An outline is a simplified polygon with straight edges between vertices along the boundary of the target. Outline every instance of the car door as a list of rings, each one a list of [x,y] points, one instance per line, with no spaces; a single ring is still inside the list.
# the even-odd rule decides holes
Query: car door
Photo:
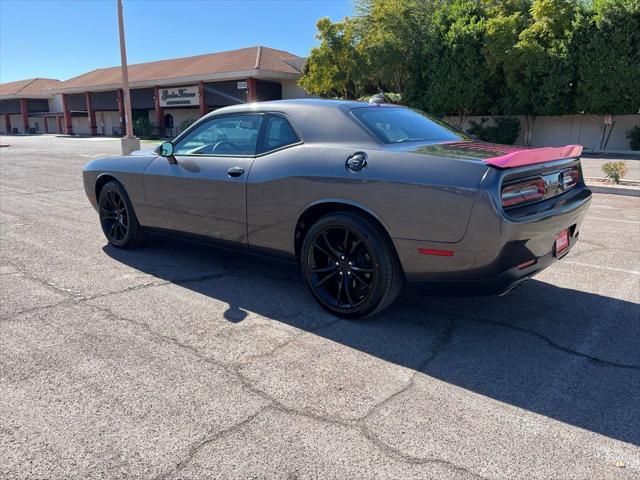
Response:
[[[175,164],[165,157],[158,157],[151,162],[145,171],[144,180],[146,202],[149,216],[149,226],[215,238],[222,241],[246,243],[246,179],[255,156],[257,140],[263,116],[254,114],[236,114],[214,117],[199,125],[178,139],[174,146]]]

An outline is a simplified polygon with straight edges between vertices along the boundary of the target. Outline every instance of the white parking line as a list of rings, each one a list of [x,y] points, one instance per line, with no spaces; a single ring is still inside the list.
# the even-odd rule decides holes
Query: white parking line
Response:
[[[587,219],[603,221],[610,221],[635,224],[640,224],[640,221],[627,220],[608,218],[597,217],[589,216],[584,217]]]
[[[640,271],[636,270],[631,270],[612,267],[603,266],[579,262],[568,260],[563,260],[563,263],[571,264],[579,266],[605,270],[625,273],[637,275],[640,275]]]

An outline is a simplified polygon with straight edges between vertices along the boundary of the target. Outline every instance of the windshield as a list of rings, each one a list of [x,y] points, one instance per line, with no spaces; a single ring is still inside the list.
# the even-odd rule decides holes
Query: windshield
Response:
[[[422,112],[406,108],[394,107],[382,107],[376,108],[364,107],[351,109],[351,113],[358,119],[378,138],[383,142],[388,144],[397,143],[425,141],[431,142],[436,141],[454,141],[467,138],[462,132],[458,132],[445,124],[428,116]]]

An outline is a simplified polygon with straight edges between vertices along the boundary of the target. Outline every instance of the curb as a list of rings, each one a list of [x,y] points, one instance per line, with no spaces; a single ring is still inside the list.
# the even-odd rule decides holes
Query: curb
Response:
[[[636,187],[640,187],[640,180],[636,180],[620,179],[620,183],[618,185],[612,184],[611,180],[603,177],[592,177],[586,176],[585,179],[586,182],[592,181],[599,182],[604,182],[616,186]],[[608,186],[607,184],[603,186]]]
[[[587,184],[587,187],[594,193],[601,193],[608,194],[623,195],[635,197],[640,197],[640,188],[627,188],[614,186],[610,186],[596,185]]]

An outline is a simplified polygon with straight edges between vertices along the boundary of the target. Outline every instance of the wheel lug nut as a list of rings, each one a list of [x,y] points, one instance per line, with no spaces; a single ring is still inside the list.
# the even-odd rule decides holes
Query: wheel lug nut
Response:
[[[348,263],[349,266],[352,266],[352,262],[350,260]]]
[[[350,275],[351,275],[351,271],[348,271],[347,274]]]

